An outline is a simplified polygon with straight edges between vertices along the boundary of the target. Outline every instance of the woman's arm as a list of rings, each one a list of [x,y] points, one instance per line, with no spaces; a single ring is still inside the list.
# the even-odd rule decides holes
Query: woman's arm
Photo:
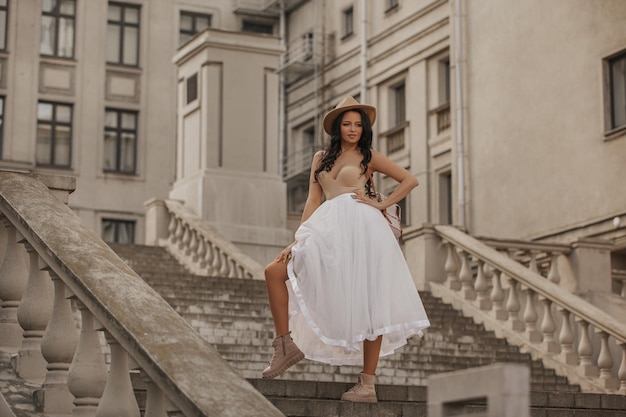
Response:
[[[301,219],[301,223],[307,220],[316,209],[321,205],[323,196],[323,191],[320,184],[315,179],[315,171],[319,166],[323,155],[323,151],[318,151],[313,158],[310,175],[308,195],[302,215]]]
[[[379,209],[383,210],[388,207],[402,200],[412,190],[419,185],[417,178],[404,168],[391,160],[380,152],[372,150],[372,158],[369,164],[369,172],[380,172],[394,179],[399,183],[393,192],[389,194],[383,202],[378,202],[371,199],[363,195],[356,196],[358,200],[374,206]]]

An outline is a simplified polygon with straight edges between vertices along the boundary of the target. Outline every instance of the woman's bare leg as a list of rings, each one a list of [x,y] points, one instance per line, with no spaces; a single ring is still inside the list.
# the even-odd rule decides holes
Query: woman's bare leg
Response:
[[[376,339],[372,341],[368,340],[364,340],[363,345],[363,373],[370,375],[375,375],[380,353],[381,346],[382,342],[382,335]]]
[[[288,278],[286,265],[281,262],[274,262],[265,267],[265,279],[270,307],[274,322],[276,336],[282,336],[289,333],[288,303],[289,299],[288,290],[286,284]]]

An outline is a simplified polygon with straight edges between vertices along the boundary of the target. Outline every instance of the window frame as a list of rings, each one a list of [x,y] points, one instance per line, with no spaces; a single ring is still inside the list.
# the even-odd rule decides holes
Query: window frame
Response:
[[[354,35],[354,8],[351,4],[349,7],[345,8],[342,12],[342,35],[341,39],[344,39]]]
[[[5,118],[6,102],[6,98],[4,95],[0,95],[0,160],[4,159],[3,158],[3,152],[4,136]]]
[[[114,226],[113,237],[113,241],[104,241],[110,243],[135,244],[136,238],[137,224],[137,220],[132,220],[124,219],[109,217],[104,217],[100,219],[101,234],[101,238],[104,240],[105,223],[109,222]],[[132,231],[131,242],[119,242],[119,235],[120,229],[118,227],[122,225],[132,225]]]
[[[617,62],[622,61],[624,62],[624,84],[626,85],[626,49],[604,59],[606,94],[606,113],[605,117],[606,125],[606,134],[610,134],[626,130],[626,107],[622,116],[624,118],[624,122],[618,125],[616,121],[616,112],[617,112],[615,100],[616,100],[616,88],[614,84],[614,67]],[[626,86],[623,95],[622,100],[626,102]]]
[[[106,119],[106,113],[112,112],[116,114],[116,127],[114,128],[108,127],[105,122],[104,131],[105,148],[104,146],[103,158],[106,156],[106,146],[107,132],[115,132],[115,168],[111,169],[107,169],[103,161],[102,171],[107,174],[130,175],[137,175],[137,160],[139,133],[139,112],[134,110],[111,108],[107,107],[105,110],[105,121]],[[121,164],[122,134],[126,133],[134,133],[133,154],[133,163],[132,170],[128,171],[122,169]],[[125,114],[132,114],[135,118],[135,129],[122,128],[122,116]]]
[[[201,33],[197,29],[197,18],[208,18],[209,24],[208,28],[212,27],[213,21],[213,15],[209,13],[205,13],[181,10],[179,16],[179,46],[187,42],[187,41],[198,33]],[[192,21],[192,30],[183,30],[181,24],[183,16],[191,17]],[[190,36],[188,37],[190,38],[183,42],[181,40],[182,35]]]
[[[42,21],[44,16],[47,16],[53,18],[55,22],[55,33],[54,44],[52,45],[53,51],[50,55],[41,51],[41,40],[40,43],[40,48],[39,52],[41,56],[58,58],[63,59],[75,59],[76,35],[76,22],[77,0],[56,0],[57,2],[56,11],[52,12],[45,12],[42,7],[41,15]],[[72,35],[71,56],[59,56],[59,35],[61,28],[60,24],[61,19],[72,20]],[[61,2],[64,1],[72,2],[74,5],[74,14],[72,15],[61,13]]]
[[[4,35],[3,33],[4,44],[0,44],[0,51],[7,51],[8,38],[8,34],[9,12],[9,0],[6,0],[6,5],[0,5],[0,12],[4,12]]]
[[[57,102],[45,100],[40,100],[37,104],[37,130],[41,124],[51,126],[50,130],[51,134],[50,141],[51,139],[49,161],[48,163],[39,163],[35,157],[35,165],[38,167],[65,169],[71,169],[72,165],[73,139],[73,103]],[[56,126],[67,126],[69,129],[69,140],[68,163],[63,165],[55,163]],[[53,106],[53,109],[51,121],[43,120],[39,119],[39,105],[48,104]],[[59,106],[69,107],[70,121],[68,122],[57,122],[57,110]],[[37,136],[37,141],[35,149],[37,154],[39,144]]]
[[[406,104],[406,84],[405,80],[403,80],[397,83],[396,83],[390,87],[392,91],[393,101],[393,123],[392,127],[400,125],[407,121]],[[400,118],[399,117],[400,110],[403,116],[404,117]]]
[[[107,60],[107,64],[124,66],[129,67],[140,67],[141,47],[141,12],[142,10],[141,5],[129,3],[110,1],[108,3],[108,7],[115,6],[121,8],[121,12],[120,21],[112,21],[107,17],[107,30],[111,25],[115,25],[118,27],[119,39],[117,61],[113,62]],[[124,45],[125,27],[133,27],[137,29],[137,34],[136,57],[135,55],[136,64],[132,64],[124,63]],[[129,23],[125,22],[126,9],[134,9],[137,11],[138,19],[138,23]],[[107,40],[107,48],[108,46],[108,38]]]

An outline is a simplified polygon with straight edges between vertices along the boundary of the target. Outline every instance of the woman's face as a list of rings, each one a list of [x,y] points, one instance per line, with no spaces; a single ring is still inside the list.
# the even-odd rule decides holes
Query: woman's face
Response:
[[[361,114],[355,111],[348,111],[343,114],[342,119],[340,126],[340,130],[341,136],[342,141],[351,144],[357,144],[360,139],[363,132],[363,128]]]

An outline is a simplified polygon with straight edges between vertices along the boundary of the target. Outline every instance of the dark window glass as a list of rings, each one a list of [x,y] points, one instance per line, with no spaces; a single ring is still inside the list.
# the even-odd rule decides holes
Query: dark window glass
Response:
[[[395,124],[400,124],[406,120],[406,103],[405,88],[405,84],[401,84],[393,88],[394,92],[395,118]]]
[[[203,31],[211,26],[212,18],[211,14],[205,14],[181,11],[180,16],[179,41],[179,45],[182,45],[196,34]]]
[[[41,32],[40,37],[40,55],[68,58],[74,58],[74,40],[76,9],[76,0],[42,0]]]
[[[102,219],[102,239],[108,243],[135,244],[134,234],[135,236],[135,221],[120,220],[114,219]]]
[[[257,33],[268,34],[273,34],[273,25],[256,22],[248,21],[244,21],[242,31],[245,32]]]
[[[196,73],[188,78],[186,82],[186,103],[188,104],[192,102],[198,98],[198,74]]]
[[[626,53],[622,53],[622,54],[609,60],[610,82],[610,94],[611,116],[611,129],[613,129],[626,126]]]
[[[67,104],[48,102],[38,102],[38,108],[36,154],[36,164],[39,166],[44,166],[64,168],[70,168],[71,162],[72,128],[72,106]]]
[[[136,170],[137,129],[137,122],[138,116],[137,112],[107,109],[105,117],[104,152],[104,161],[103,170],[106,172],[112,172],[126,174],[135,174]]]
[[[392,10],[397,8],[399,5],[399,1],[397,0],[387,0],[386,3],[386,7],[385,11],[388,12]]]
[[[4,130],[4,108],[5,98],[1,96],[0,97],[0,159],[2,159],[3,142]]]
[[[8,0],[0,0],[0,50],[6,50],[7,44],[7,34],[8,12]]]
[[[110,2],[108,10],[107,43],[107,53],[106,57],[108,63],[132,66],[138,66],[139,62],[139,44],[140,22],[140,6]]]
[[[343,12],[343,37],[346,37],[353,34],[354,28],[353,19],[354,21],[353,9],[354,8],[350,7]]]

